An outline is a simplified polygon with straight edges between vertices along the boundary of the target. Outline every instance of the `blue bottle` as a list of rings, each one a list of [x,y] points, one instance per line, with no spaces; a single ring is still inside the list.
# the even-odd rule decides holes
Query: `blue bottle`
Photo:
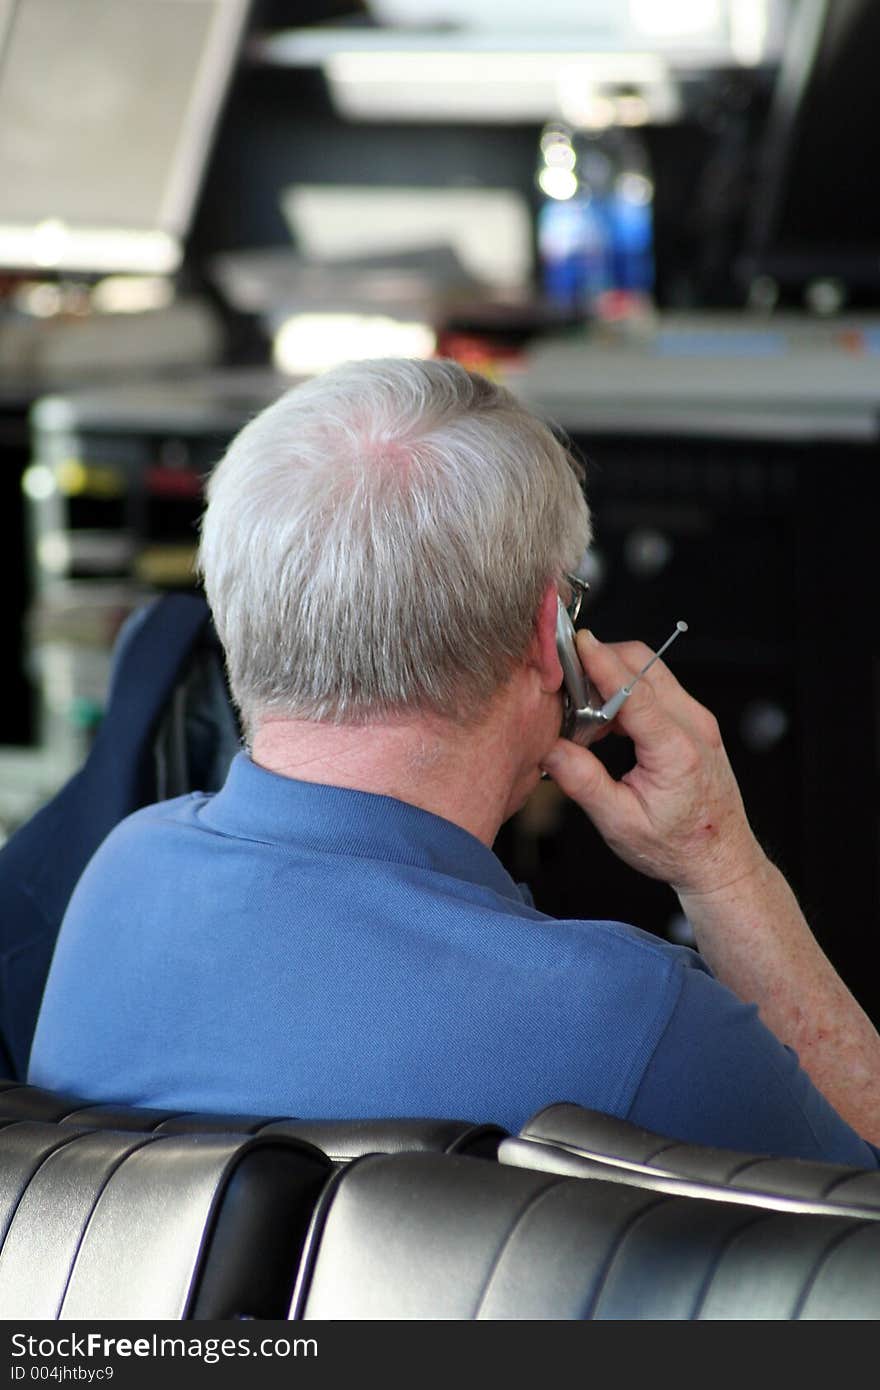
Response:
[[[619,132],[619,156],[610,206],[610,220],[614,286],[622,292],[646,299],[653,295],[655,275],[653,214],[653,183],[646,153],[642,142],[629,133]]]
[[[564,315],[580,318],[591,316],[599,298],[610,286],[612,269],[609,221],[598,184],[590,183],[590,169],[582,164],[570,130],[562,125],[547,125],[542,133],[537,175],[537,182],[543,197],[537,216],[537,241],[543,292],[549,304]]]

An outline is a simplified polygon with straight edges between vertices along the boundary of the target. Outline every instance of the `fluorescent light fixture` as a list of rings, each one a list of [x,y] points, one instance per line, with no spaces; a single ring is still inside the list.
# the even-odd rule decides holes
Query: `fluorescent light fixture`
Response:
[[[250,0],[16,0],[11,8],[0,0],[0,187],[3,191],[0,233],[0,264],[22,269],[168,274],[178,268],[214,129],[245,30]]]
[[[547,121],[567,108],[592,107],[588,123],[601,125],[601,103],[618,99],[621,88],[629,88],[636,99],[626,111],[627,124],[670,122],[680,114],[678,80],[714,67],[758,64],[779,56],[790,0],[543,0],[537,21],[534,0],[370,0],[369,7],[379,23],[373,27],[318,26],[272,34],[253,41],[254,54],[263,62],[292,67],[322,66],[340,111],[353,119],[459,120],[468,122]],[[574,99],[571,72],[589,91]]]
[[[533,0],[422,0],[366,0],[366,7],[379,24],[397,26],[452,26],[499,33],[512,31],[534,31],[536,27],[536,6]],[[606,28],[609,22],[617,24],[620,10],[626,8],[621,0],[542,0],[539,12],[541,27],[549,32]]]
[[[291,316],[280,325],[273,341],[273,363],[280,372],[293,375],[313,375],[348,360],[376,358],[387,356],[429,358],[436,348],[436,337],[432,329],[425,323],[398,321],[387,316],[325,313],[302,313]]]
[[[177,270],[181,259],[181,245],[177,238],[160,231],[149,231],[72,227],[58,219],[48,219],[33,227],[0,224],[0,265],[15,265],[74,271],[89,271],[98,266],[107,271],[121,272],[136,271],[148,274],[167,274]]]
[[[691,38],[699,37],[717,39],[724,38],[724,7],[720,0],[629,0],[629,15],[631,24],[636,31],[646,37],[655,38]]]
[[[411,28],[430,26],[502,35],[528,33],[537,38],[545,34],[572,36],[588,41],[612,41],[616,46],[631,39],[634,33],[655,36],[663,41],[723,37],[728,10],[737,0],[542,0],[538,7],[533,0],[444,0],[366,0],[368,9],[378,25]]]
[[[671,120],[678,112],[678,96],[664,59],[648,52],[573,54],[569,51],[471,51],[424,48],[366,52],[340,51],[326,55],[324,67],[334,101],[343,115],[355,119],[408,119],[516,122],[525,120],[544,121],[555,113],[569,114],[575,93],[585,93],[591,102],[606,89],[621,86],[637,89],[655,120]]]

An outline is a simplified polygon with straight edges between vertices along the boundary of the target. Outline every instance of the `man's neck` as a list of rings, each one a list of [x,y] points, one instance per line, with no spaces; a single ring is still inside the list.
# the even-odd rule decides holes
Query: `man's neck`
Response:
[[[253,739],[252,756],[257,764],[277,774],[299,780],[387,795],[451,820],[491,847],[501,825],[531,787],[522,788],[521,749],[509,732],[502,708],[498,718],[465,727],[440,718],[396,719],[356,726],[270,717],[261,722]]]

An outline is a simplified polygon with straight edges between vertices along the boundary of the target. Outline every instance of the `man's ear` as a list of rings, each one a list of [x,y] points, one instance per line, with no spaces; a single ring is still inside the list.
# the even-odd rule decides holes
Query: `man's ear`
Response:
[[[530,652],[531,665],[538,671],[541,682],[541,689],[548,692],[555,692],[560,689],[563,679],[563,673],[558,654],[556,639],[558,592],[555,583],[549,583],[545,590],[536,617],[535,630]]]

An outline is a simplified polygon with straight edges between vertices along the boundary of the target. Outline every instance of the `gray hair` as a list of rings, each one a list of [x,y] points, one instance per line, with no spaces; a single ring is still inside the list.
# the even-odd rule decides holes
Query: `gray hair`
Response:
[[[581,483],[582,470],[548,426],[527,410],[509,391],[451,361],[388,359],[347,363],[290,390],[243,427],[207,481],[207,508],[202,519],[199,567],[227,662],[230,685],[248,730],[267,714],[348,724],[405,712],[430,711],[460,719],[478,716],[528,648],[544,587],[577,567],[590,540],[590,518]]]

